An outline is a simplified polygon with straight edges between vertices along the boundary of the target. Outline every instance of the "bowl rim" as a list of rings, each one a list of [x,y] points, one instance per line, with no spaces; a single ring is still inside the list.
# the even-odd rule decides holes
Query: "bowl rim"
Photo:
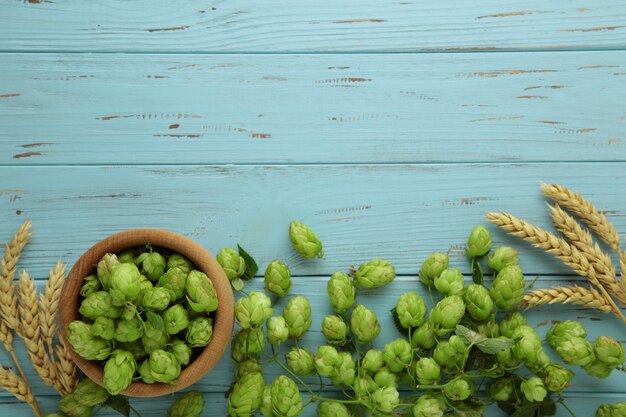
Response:
[[[169,394],[183,389],[195,383],[208,373],[219,361],[229,346],[234,326],[234,298],[231,285],[223,270],[210,252],[194,241],[180,234],[171,231],[159,229],[142,228],[127,230],[113,234],[99,241],[82,254],[70,270],[62,289],[59,310],[60,335],[65,346],[78,368],[88,377],[99,385],[103,385],[103,365],[95,361],[86,360],[76,353],[68,342],[66,334],[68,324],[80,318],[78,311],[81,296],[79,292],[85,277],[93,273],[97,263],[106,253],[118,253],[126,249],[143,246],[148,243],[155,246],[169,249],[182,254],[193,262],[199,270],[205,273],[212,280],[219,302],[213,317],[213,333],[211,341],[195,359],[181,373],[176,384],[167,384],[163,383],[147,384],[141,381],[134,381],[122,394],[131,397],[155,397]]]

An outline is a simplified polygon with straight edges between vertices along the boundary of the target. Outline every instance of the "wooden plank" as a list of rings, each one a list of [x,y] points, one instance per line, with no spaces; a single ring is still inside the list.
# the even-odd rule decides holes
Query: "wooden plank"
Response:
[[[118,4],[103,0],[88,2],[30,0],[24,3],[11,0],[2,0],[0,22],[0,49],[15,51],[181,51],[291,52],[398,51],[439,51],[513,49],[623,48],[626,44],[626,8],[622,0],[591,2],[582,0],[545,2],[537,0],[502,3],[496,0],[468,0],[431,2],[375,0],[334,2],[329,0],[297,4],[285,1],[252,0],[203,2],[181,0],[158,4],[147,0]]]
[[[554,321],[576,319],[585,325],[590,341],[599,335],[611,335],[625,343],[623,323],[612,316],[570,305],[565,306],[550,306],[526,312],[529,322],[543,338]],[[395,281],[385,287],[374,290],[360,290],[357,301],[376,311],[383,330],[374,341],[374,347],[383,348],[385,344],[401,336],[395,328],[389,310],[394,307],[398,297],[408,291],[418,291],[426,301],[429,311],[432,306],[427,289],[414,277],[398,277]],[[326,288],[327,277],[295,277],[290,295],[306,295],[311,300],[313,325],[300,344],[315,351],[316,347],[327,343],[321,332],[321,324],[324,316],[332,313],[327,297]],[[571,367],[576,374],[568,393],[626,393],[626,374],[616,371],[608,378],[603,380],[591,378],[580,368]],[[225,392],[232,382],[234,367],[227,352],[214,370],[197,383],[193,388],[206,392]],[[42,384],[29,365],[26,371],[37,395],[50,395],[54,393],[52,389]],[[270,381],[283,372],[276,364],[264,366],[265,380]],[[568,285],[569,281],[558,280],[544,276],[536,286]],[[262,291],[263,281],[260,277],[246,284],[246,290],[256,289]],[[275,314],[281,314],[287,299],[281,299],[275,306]],[[551,348],[546,345],[545,349],[554,361],[562,362]],[[310,385],[318,388],[319,384],[317,377],[303,378]],[[7,364],[11,362],[4,352],[0,350],[0,363]],[[291,341],[281,348],[282,355],[294,346]],[[19,355],[24,365],[28,363],[21,349]],[[328,384],[327,390],[333,391],[336,389]],[[271,356],[269,346],[265,354]],[[9,395],[0,391],[0,397]],[[39,282],[39,287],[43,288],[43,282]],[[438,301],[438,294],[433,297]]]
[[[0,123],[0,164],[157,164],[407,162],[548,161],[626,161],[625,108],[623,104],[625,52],[534,53],[339,55],[178,55],[6,54],[0,62]]]
[[[585,163],[523,164],[506,164],[237,166],[188,166],[0,167],[0,213],[6,220],[0,223],[0,236],[6,240],[24,219],[32,220],[37,233],[23,260],[36,277],[44,276],[58,257],[71,264],[96,241],[120,230],[142,227],[153,227],[173,230],[191,237],[215,254],[223,246],[240,243],[255,257],[263,269],[272,259],[278,258],[290,265],[295,275],[327,275],[376,257],[389,258],[400,274],[415,275],[424,258],[432,251],[450,251],[454,264],[469,272],[463,248],[470,230],[484,221],[486,211],[509,211],[538,225],[550,228],[549,214],[539,188],[540,181],[562,183],[584,194],[602,210],[606,210],[620,233],[626,231],[623,197],[626,193],[626,163]],[[523,269],[529,274],[565,274],[569,271],[555,259],[491,227],[495,244],[515,244],[521,248]],[[325,246],[325,259],[308,261],[298,256],[290,245],[287,232],[288,224],[293,219],[304,221],[317,231]]]

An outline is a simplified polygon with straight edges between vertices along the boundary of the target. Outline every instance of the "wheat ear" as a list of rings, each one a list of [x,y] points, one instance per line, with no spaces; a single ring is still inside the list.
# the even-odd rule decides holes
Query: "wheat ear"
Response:
[[[542,183],[541,188],[545,195],[583,220],[599,237],[616,251],[620,252],[619,244],[620,240],[619,235],[614,227],[603,213],[599,212],[592,203],[588,201],[580,194],[570,190],[567,188],[557,184],[548,184]]]
[[[77,375],[76,366],[70,355],[69,350],[61,340],[55,347],[57,360],[56,364],[57,378],[61,385],[63,392],[59,391],[63,397],[73,392],[78,382]]]
[[[45,384],[52,386],[57,385],[55,376],[56,370],[51,360],[46,351],[41,337],[41,333],[37,295],[34,282],[25,270],[20,275],[18,287],[19,311],[22,331],[22,335],[28,356],[35,369]]]
[[[56,324],[58,307],[61,295],[61,291],[65,277],[65,267],[61,262],[57,262],[54,268],[49,271],[49,278],[46,283],[44,291],[40,296],[39,305],[40,314],[41,336],[46,343],[51,354],[53,353],[53,339],[57,328]]]
[[[612,308],[600,293],[593,288],[586,288],[578,286],[572,286],[568,287],[557,287],[533,290],[526,293],[522,305],[527,309],[546,304],[560,303],[565,304],[570,303],[583,306],[587,308],[595,309],[607,313],[612,312]]]
[[[586,276],[593,285],[597,286],[600,292],[608,304],[612,306],[614,314],[615,314],[626,323],[626,318],[599,281],[595,270],[584,255],[574,246],[571,245],[564,240],[540,228],[507,213],[495,213],[491,212],[486,215],[488,220],[515,236],[517,236],[529,242],[534,246],[542,249],[554,255],[572,269],[573,271],[582,276]]]
[[[576,247],[587,259],[596,272],[598,279],[621,303],[626,304],[626,292],[617,278],[616,272],[610,256],[600,248],[598,244],[594,243],[591,235],[587,230],[583,229],[577,221],[567,213],[558,205],[558,204],[554,206],[548,205],[554,223],[556,227],[572,245]]]
[[[0,317],[5,320],[7,326],[19,334],[21,331],[19,323],[19,315],[17,305],[17,299],[15,295],[15,286],[13,282],[17,263],[21,255],[22,251],[28,242],[31,236],[30,229],[31,225],[31,221],[26,221],[21,226],[16,234],[14,234],[10,243],[6,245],[4,255],[1,262],[0,287]]]
[[[0,386],[13,395],[19,400],[25,402],[30,405],[37,417],[42,417],[41,410],[29,385],[25,380],[17,375],[12,371],[0,365]]]

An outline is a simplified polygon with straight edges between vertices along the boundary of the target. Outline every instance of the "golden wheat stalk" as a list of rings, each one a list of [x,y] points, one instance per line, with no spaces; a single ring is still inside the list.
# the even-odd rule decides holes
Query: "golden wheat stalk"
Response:
[[[62,397],[73,392],[78,382],[77,375],[76,366],[72,359],[68,349],[61,340],[55,347],[57,360],[55,364],[57,373],[57,377],[63,392],[59,391]]]
[[[61,291],[65,277],[65,267],[61,262],[57,262],[54,268],[49,271],[49,278],[46,283],[44,291],[40,296],[39,305],[40,314],[41,336],[46,343],[52,355],[53,349],[53,340],[57,328],[56,324],[58,307],[60,299]]]
[[[56,387],[57,383],[56,378],[56,369],[46,351],[41,337],[41,333],[37,295],[34,282],[25,270],[20,275],[18,287],[18,293],[20,321],[22,331],[22,335],[28,356],[33,366],[45,384]]]
[[[600,248],[598,244],[593,242],[593,238],[587,230],[582,228],[578,222],[558,205],[552,206],[548,205],[551,213],[552,219],[556,227],[572,245],[576,247],[587,259],[596,272],[598,280],[607,287],[608,291],[614,295],[621,303],[626,304],[626,291],[622,286],[617,278],[616,272],[610,256]]]
[[[542,183],[541,188],[545,195],[580,218],[606,243],[619,253],[620,249],[619,245],[620,241],[619,235],[614,227],[603,213],[599,212],[592,203],[588,201],[580,194],[570,190],[567,188],[557,184],[548,184]]]
[[[30,229],[31,225],[31,221],[25,221],[13,236],[11,242],[5,246],[5,253],[1,261],[0,270],[0,318],[4,319],[8,327],[19,334],[21,330],[19,324],[19,315],[17,305],[17,299],[15,295],[15,286],[13,282],[17,263],[21,255],[22,251],[28,242],[31,236]]]
[[[495,213],[491,212],[486,215],[488,220],[515,236],[517,236],[529,242],[534,246],[542,249],[554,255],[568,266],[579,275],[587,277],[592,284],[598,287],[600,292],[607,302],[612,308],[614,313],[626,323],[626,318],[599,281],[595,270],[591,264],[587,259],[575,246],[571,245],[564,240],[540,228],[507,213]]]
[[[20,377],[10,370],[0,365],[0,386],[13,395],[19,400],[25,402],[30,405],[37,417],[41,417],[42,413],[39,405],[34,395],[30,386],[26,380]]]
[[[593,288],[586,288],[578,286],[570,286],[568,287],[558,287],[539,289],[530,291],[525,294],[522,306],[527,309],[536,307],[541,305],[559,303],[565,304],[570,303],[584,306],[584,307],[598,310],[604,313],[608,313],[612,312],[612,308],[600,293]]]

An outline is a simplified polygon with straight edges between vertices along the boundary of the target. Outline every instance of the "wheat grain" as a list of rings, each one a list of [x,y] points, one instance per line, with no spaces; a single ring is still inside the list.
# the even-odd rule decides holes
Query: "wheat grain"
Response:
[[[22,224],[17,233],[13,235],[11,242],[5,246],[5,253],[1,261],[0,270],[0,318],[4,319],[8,327],[19,334],[21,330],[19,324],[19,315],[17,305],[17,300],[15,294],[15,286],[13,282],[17,263],[21,255],[22,251],[28,242],[31,236],[30,229],[31,225],[31,221],[27,221]]]
[[[57,314],[61,291],[65,277],[65,267],[61,262],[57,262],[54,268],[49,271],[49,278],[46,283],[44,291],[40,297],[39,304],[40,314],[41,336],[46,343],[51,355],[53,354],[53,339],[57,329],[56,324]]]
[[[64,344],[62,340],[55,347],[57,360],[56,364],[57,378],[62,388],[63,392],[59,391],[62,396],[69,394],[73,392],[78,382],[77,377],[76,367],[70,355],[69,350]]]
[[[572,191],[567,188],[557,184],[547,184],[543,183],[541,188],[545,195],[583,220],[599,237],[616,251],[620,251],[619,245],[620,239],[619,235],[614,227],[603,213],[599,212],[592,203],[588,201],[580,194]]]
[[[41,411],[30,386],[27,381],[19,377],[12,371],[0,365],[0,386],[13,395],[19,400],[25,402],[30,405],[37,416],[41,416]]]
[[[600,293],[593,288],[586,288],[578,286],[571,286],[569,287],[557,287],[533,290],[528,292],[524,297],[523,306],[527,309],[547,304],[561,303],[564,304],[570,303],[583,306],[587,308],[595,309],[607,313],[612,312],[612,308]]]
[[[18,287],[19,312],[22,335],[28,356],[35,369],[46,385],[55,386],[56,378],[55,379],[56,370],[45,350],[43,342],[40,336],[40,324],[38,310],[37,294],[34,282],[25,270],[20,275]]]
[[[582,228],[578,222],[558,205],[552,206],[548,205],[554,223],[556,227],[572,245],[576,247],[587,259],[596,272],[598,280],[622,303],[626,304],[626,293],[618,281],[615,269],[610,256],[597,245],[588,231]]]

